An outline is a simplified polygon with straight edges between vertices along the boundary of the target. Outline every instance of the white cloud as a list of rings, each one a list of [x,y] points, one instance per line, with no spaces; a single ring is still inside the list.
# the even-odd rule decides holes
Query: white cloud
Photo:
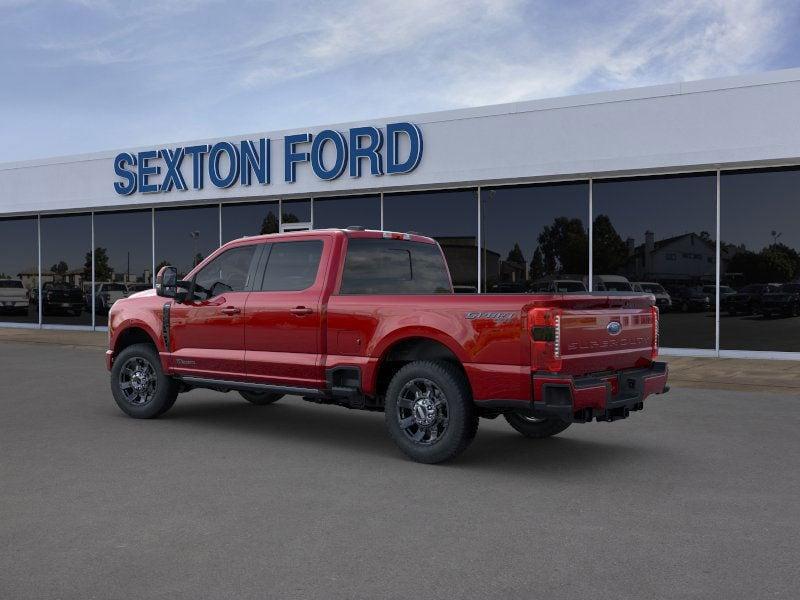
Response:
[[[572,40],[567,36],[558,44],[547,47],[547,33],[540,30],[520,42],[525,49],[523,60],[502,51],[473,53],[465,60],[449,66],[446,84],[440,92],[453,105],[476,105],[566,94],[600,88],[619,88],[721,76],[758,68],[776,47],[782,17],[774,3],[761,0],[716,0],[704,2],[674,0],[670,2],[645,5],[639,10],[584,30],[586,34]]]
[[[117,2],[101,0],[44,3],[31,0],[0,0],[0,49],[6,59],[0,69],[6,94],[0,96],[0,107],[26,125],[23,139],[38,139],[28,131],[33,122],[49,135],[62,128],[63,145],[53,152],[64,153],[165,139],[196,139],[229,132],[276,129],[521,100],[735,74],[787,62],[776,53],[794,44],[800,7],[796,0],[402,0],[309,0],[299,3],[271,0],[232,3],[207,0]],[[71,137],[68,125],[89,118],[93,132]]]

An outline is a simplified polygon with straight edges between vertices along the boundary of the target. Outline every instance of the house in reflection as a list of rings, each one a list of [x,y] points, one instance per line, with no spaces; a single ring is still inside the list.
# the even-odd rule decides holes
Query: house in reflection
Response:
[[[627,238],[628,260],[626,266],[626,275],[633,281],[656,281],[660,283],[694,285],[714,283],[716,268],[716,243],[706,234],[697,234],[693,232],[656,240],[654,232],[647,230],[645,234],[645,243],[637,246],[633,238]],[[727,257],[722,255],[723,266],[727,261]]]
[[[57,273],[51,270],[42,270],[42,284],[49,282],[60,283],[65,283],[77,287],[81,287],[84,279],[84,270],[82,268],[68,270],[63,273]],[[29,268],[18,273],[17,277],[23,282],[23,286],[28,290],[32,290],[38,287],[37,280],[38,270],[35,268]]]

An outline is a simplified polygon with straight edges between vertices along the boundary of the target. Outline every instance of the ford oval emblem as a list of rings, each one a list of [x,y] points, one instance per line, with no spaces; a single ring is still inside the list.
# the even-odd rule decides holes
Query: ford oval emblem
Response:
[[[622,330],[622,324],[617,321],[610,321],[607,326],[607,330],[610,335],[618,335]]]

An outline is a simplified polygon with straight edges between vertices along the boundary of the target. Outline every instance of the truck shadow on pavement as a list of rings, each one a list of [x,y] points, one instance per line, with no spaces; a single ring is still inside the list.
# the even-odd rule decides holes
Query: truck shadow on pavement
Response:
[[[341,449],[350,452],[354,450],[375,458],[409,462],[387,435],[382,413],[356,411],[338,407],[306,405],[299,399],[289,398],[268,406],[252,406],[231,396],[220,400],[189,398],[178,402],[172,410],[158,420],[173,427],[209,428],[217,431],[226,430],[234,436],[248,435],[250,442],[271,447],[294,443],[329,453]],[[465,453],[439,468],[488,469],[493,471],[549,474],[562,476],[566,472],[579,474],[624,464],[656,462],[673,459],[670,449],[649,443],[643,444],[640,437],[625,443],[615,440],[582,439],[578,426],[554,438],[541,440],[526,439],[509,427],[503,429],[484,427],[487,421],[482,420],[476,439]]]

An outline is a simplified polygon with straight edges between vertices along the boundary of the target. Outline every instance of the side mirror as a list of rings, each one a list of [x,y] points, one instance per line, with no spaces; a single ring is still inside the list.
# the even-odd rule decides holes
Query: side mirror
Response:
[[[178,279],[177,268],[168,265],[161,268],[158,273],[156,279],[156,292],[158,296],[170,298],[175,298],[178,290]]]

